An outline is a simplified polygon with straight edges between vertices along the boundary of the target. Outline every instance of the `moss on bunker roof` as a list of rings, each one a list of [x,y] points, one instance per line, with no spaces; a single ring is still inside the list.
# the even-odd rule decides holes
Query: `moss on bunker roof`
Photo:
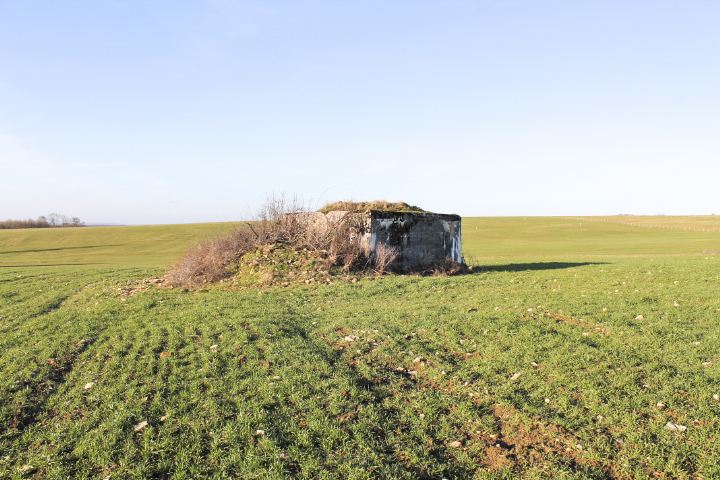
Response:
[[[333,211],[367,211],[371,210],[401,212],[430,213],[420,207],[401,202],[375,201],[365,202],[338,201],[326,205],[317,211],[323,213],[327,213]]]

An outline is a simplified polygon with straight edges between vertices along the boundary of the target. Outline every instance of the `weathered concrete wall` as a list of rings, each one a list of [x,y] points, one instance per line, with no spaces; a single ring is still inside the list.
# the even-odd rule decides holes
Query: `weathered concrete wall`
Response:
[[[372,255],[380,243],[397,250],[398,256],[393,265],[402,268],[428,267],[448,259],[463,264],[461,238],[461,219],[458,215],[394,212],[372,210],[363,212],[332,211],[327,214],[316,212],[291,214],[292,218],[304,224],[309,234],[318,237],[325,235],[331,230],[340,229],[352,238],[356,238],[367,253]]]
[[[370,233],[371,225],[369,212],[330,211],[326,214],[319,212],[307,212],[290,214],[286,214],[287,217],[299,222],[311,237],[319,238],[330,233],[339,230],[352,238],[356,238],[367,252],[370,247]]]
[[[461,240],[461,217],[454,215],[423,213],[414,213],[371,211],[371,248],[374,252],[378,244],[382,243],[398,250],[399,255],[395,262],[396,266],[412,268],[428,266],[447,259],[463,264]]]

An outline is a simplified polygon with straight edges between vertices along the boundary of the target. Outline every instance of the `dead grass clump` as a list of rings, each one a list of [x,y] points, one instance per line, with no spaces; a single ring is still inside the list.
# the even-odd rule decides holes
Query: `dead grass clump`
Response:
[[[398,256],[398,252],[396,248],[387,246],[385,244],[379,243],[376,248],[372,259],[373,261],[373,265],[376,271],[381,274],[385,273],[392,265]]]
[[[368,227],[361,217],[349,213],[331,222],[330,223],[323,237],[314,243],[329,254],[326,259],[327,267],[341,266],[344,272],[368,268],[371,253],[361,241],[361,237],[365,234]]]
[[[229,266],[246,252],[258,245],[259,236],[248,226],[243,226],[232,233],[207,240],[192,247],[167,273],[164,280],[166,284],[173,286],[196,287],[208,283],[216,282],[230,275]]]
[[[333,211],[366,211],[371,210],[386,211],[409,212],[415,212],[426,213],[427,211],[417,206],[410,205],[404,202],[392,202],[376,200],[371,202],[340,201],[327,204],[318,211],[322,213],[327,213]]]
[[[433,276],[444,276],[442,277],[471,273],[473,268],[465,264],[459,263],[452,260],[447,259],[436,263],[433,268],[431,272]]]

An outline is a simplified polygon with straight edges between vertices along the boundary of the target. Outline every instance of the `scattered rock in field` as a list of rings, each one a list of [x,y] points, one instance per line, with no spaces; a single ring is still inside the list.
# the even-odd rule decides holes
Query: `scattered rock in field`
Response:
[[[450,443],[449,446],[454,448],[458,448],[462,447],[462,442],[458,441],[454,441]]]
[[[148,424],[148,422],[147,421],[143,421],[134,426],[134,431],[137,432],[141,430],[147,426]]]
[[[643,320],[644,318],[644,316],[643,315],[639,315],[634,319],[639,320]]]
[[[282,378],[279,376],[273,376],[273,379],[275,380],[279,380]]]
[[[22,473],[27,473],[35,470],[35,467],[31,465],[25,465],[20,469]]]
[[[409,374],[412,376],[417,376],[418,372],[415,370],[409,370],[408,373]]]
[[[522,374],[522,372],[518,372],[518,373],[513,374],[510,378],[511,381],[517,380]]]
[[[679,304],[676,300],[673,305],[675,306],[679,306]]]
[[[608,310],[605,306],[602,310],[604,312],[606,312]]]
[[[716,400],[720,401],[720,395],[716,394],[714,394],[713,397],[714,400]]]
[[[163,416],[158,419],[162,422],[164,422],[167,418],[167,416]]]
[[[94,382],[87,382],[89,383],[85,384],[84,389],[87,390],[91,388],[94,384]]]
[[[659,401],[656,405],[658,408],[663,409],[667,406],[664,403],[660,402]]]
[[[211,349],[217,349],[218,347],[218,345],[216,344],[209,347]]]
[[[162,358],[167,357],[173,355],[173,352],[171,351],[168,351],[160,353],[159,358]]]
[[[533,361],[532,363],[531,361],[531,365],[534,367],[539,367],[539,364]]]
[[[544,401],[547,405],[548,404],[550,403],[550,399],[546,398],[545,397]]]
[[[256,429],[255,435],[260,436],[265,435],[266,432],[264,430],[258,429],[257,431]]]
[[[419,416],[420,419],[424,419],[425,418],[425,414],[424,413],[420,413]]]
[[[685,432],[687,429],[687,427],[682,425],[676,424],[672,422],[668,422],[665,427],[667,429],[673,431]]]
[[[348,335],[344,337],[344,340],[348,342],[352,342],[356,340],[357,340],[358,337],[354,335]]]
[[[703,362],[702,365],[705,366],[711,366],[712,364],[712,362]]]

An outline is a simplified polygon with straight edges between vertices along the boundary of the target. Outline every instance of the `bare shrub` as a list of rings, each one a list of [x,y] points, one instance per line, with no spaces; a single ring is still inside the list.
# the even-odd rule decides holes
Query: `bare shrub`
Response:
[[[328,223],[319,228],[313,224],[314,218],[296,197],[289,199],[282,195],[273,195],[268,197],[256,215],[256,220],[245,224],[230,234],[210,239],[191,248],[184,257],[174,264],[165,276],[166,284],[174,286],[195,287],[220,280],[233,274],[233,265],[242,256],[264,245],[278,245],[291,250],[307,250],[324,263],[326,270],[339,265],[345,271],[366,267],[368,263],[368,255],[360,244],[359,234],[362,221],[351,215],[345,215],[331,221],[322,215],[322,221]]]
[[[385,273],[387,269],[391,266],[398,256],[398,252],[396,248],[388,246],[382,243],[377,243],[373,257],[373,263],[375,270],[379,273]]]
[[[237,258],[257,245],[255,235],[247,226],[243,226],[229,234],[209,239],[192,247],[179,261],[175,263],[165,276],[166,283],[173,286],[179,286],[194,287],[220,280],[228,276],[228,268]]]
[[[247,224],[255,236],[257,245],[274,243],[291,244],[301,243],[305,234],[302,222],[297,215],[291,214],[307,212],[308,210],[296,196],[288,198],[283,194],[273,194],[265,198],[264,202],[255,215],[255,221]]]
[[[363,251],[359,242],[356,238],[341,230],[336,230],[329,240],[329,252],[333,261],[329,262],[329,266],[336,265],[342,265],[344,271],[349,271],[355,268],[361,268],[367,265],[367,258]]]
[[[369,252],[363,248],[362,239],[364,235],[368,232],[369,227],[364,216],[358,212],[351,211],[334,220],[330,220],[327,230],[322,240],[323,246],[330,254],[333,260],[332,265],[342,265],[343,271],[366,268],[369,263]]]

